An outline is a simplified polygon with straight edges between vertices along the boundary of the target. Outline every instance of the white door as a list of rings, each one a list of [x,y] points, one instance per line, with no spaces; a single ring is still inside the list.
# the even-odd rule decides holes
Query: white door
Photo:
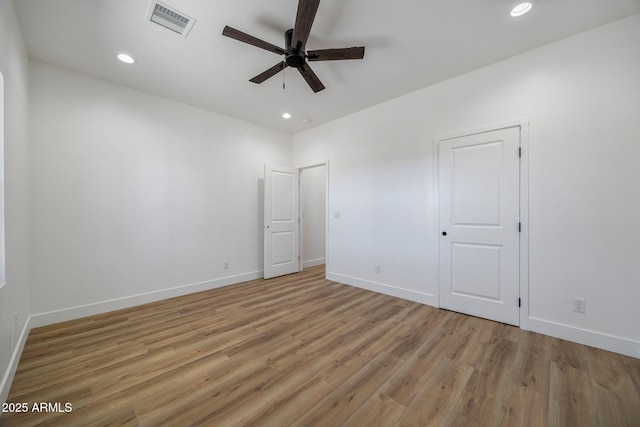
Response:
[[[264,278],[270,278],[285,275],[299,271],[299,193],[298,170],[294,168],[270,165],[265,165],[264,194]]]
[[[519,325],[519,167],[520,127],[514,127],[438,141],[439,244],[439,281],[440,307],[513,325]]]

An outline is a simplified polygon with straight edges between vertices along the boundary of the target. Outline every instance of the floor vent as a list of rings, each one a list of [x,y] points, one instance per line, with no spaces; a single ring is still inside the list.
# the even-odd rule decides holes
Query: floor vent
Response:
[[[157,1],[152,1],[147,17],[148,20],[174,32],[185,38],[197,20],[188,16],[167,5]]]

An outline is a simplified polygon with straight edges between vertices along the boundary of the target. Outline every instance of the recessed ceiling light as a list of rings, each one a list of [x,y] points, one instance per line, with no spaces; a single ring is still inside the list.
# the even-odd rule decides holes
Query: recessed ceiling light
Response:
[[[117,55],[117,58],[121,61],[128,64],[131,64],[135,62],[134,58],[127,54],[122,53]]]
[[[285,119],[289,119],[293,116],[290,113],[286,112],[282,114],[282,117]]]
[[[523,2],[514,7],[511,12],[511,16],[516,17],[523,15],[531,10],[531,9],[533,5],[531,2]]]

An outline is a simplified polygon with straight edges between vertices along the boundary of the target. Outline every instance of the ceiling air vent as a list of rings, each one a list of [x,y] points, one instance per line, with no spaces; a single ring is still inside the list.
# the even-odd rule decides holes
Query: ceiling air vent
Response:
[[[157,1],[152,1],[147,17],[148,20],[174,32],[182,36],[183,38],[186,37],[196,21],[196,20],[173,8],[167,5]]]

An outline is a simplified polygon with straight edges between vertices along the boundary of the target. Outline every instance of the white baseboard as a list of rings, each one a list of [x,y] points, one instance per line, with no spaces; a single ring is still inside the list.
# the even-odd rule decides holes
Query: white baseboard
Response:
[[[105,301],[79,306],[43,313],[35,314],[31,316],[31,326],[34,328],[94,315],[167,299],[235,284],[264,277],[262,271],[257,271],[238,275],[225,277],[208,281],[180,286],[172,288]]]
[[[304,261],[303,260],[302,265],[303,269],[321,265],[324,265],[326,262],[326,258],[320,258],[316,259]]]
[[[3,375],[0,385],[0,402],[6,402],[9,394],[13,379],[17,369],[22,352],[31,329],[31,316],[29,316],[26,321],[17,341],[7,368]]]
[[[436,307],[438,306],[437,296],[430,294],[422,293],[377,282],[357,278],[340,274],[327,272],[326,277],[329,280],[348,285],[353,286],[391,296],[424,304]]]
[[[526,319],[526,325],[522,325],[523,329],[597,348],[633,357],[640,358],[640,342],[577,327],[536,318],[530,317]],[[434,295],[421,293],[376,282],[339,274],[327,272],[327,279],[340,283],[416,302],[438,307],[438,298]]]
[[[574,342],[585,345],[637,358],[640,358],[640,342],[577,327],[536,318],[529,317],[527,323],[528,329],[535,332]]]

